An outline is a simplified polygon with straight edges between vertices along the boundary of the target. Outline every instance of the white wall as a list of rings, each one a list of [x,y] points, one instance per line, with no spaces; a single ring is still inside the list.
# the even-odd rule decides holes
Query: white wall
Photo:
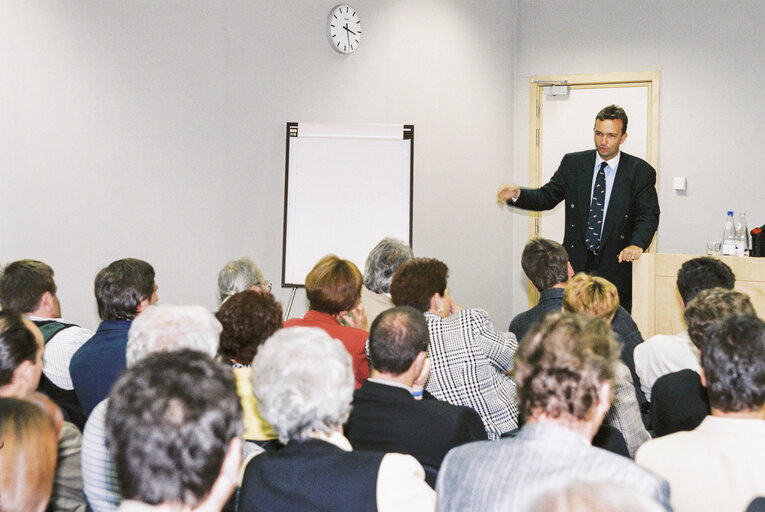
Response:
[[[661,96],[658,193],[662,212],[658,235],[659,252],[702,254],[707,240],[721,239],[726,209],[747,211],[750,228],[765,223],[765,209],[762,205],[761,135],[765,128],[765,105],[758,90],[765,77],[762,53],[765,46],[765,4],[758,0],[720,2],[712,0],[674,1],[652,1],[550,0],[546,1],[518,0],[517,76],[516,81],[515,179],[526,184],[529,166],[528,143],[529,77],[539,75],[661,70]],[[523,309],[527,303],[525,284],[515,275],[514,309]],[[687,193],[679,194],[672,189],[673,176],[688,177]],[[514,213],[513,227],[516,232],[527,227],[525,213]],[[513,260],[517,262],[523,245],[521,237],[514,237]]]
[[[91,284],[98,268],[126,255],[146,259],[156,268],[161,302],[196,303],[215,309],[215,273],[226,261],[247,254],[257,259],[269,280],[280,281],[286,121],[413,123],[415,127],[415,195],[413,246],[417,255],[439,257],[451,267],[450,286],[460,304],[487,308],[501,328],[512,318],[510,279],[515,264],[509,256],[513,238],[525,239],[525,230],[512,232],[512,216],[495,208],[493,200],[498,182],[506,180],[514,158],[516,1],[359,0],[352,3],[361,14],[365,34],[359,51],[344,57],[331,50],[325,36],[325,17],[335,2],[311,0],[205,1],[43,1],[1,0],[0,13],[0,263],[28,257],[44,260],[54,268],[65,318],[93,328],[98,324]],[[305,307],[302,292],[292,314],[301,314]],[[290,293],[275,289],[284,304]]]

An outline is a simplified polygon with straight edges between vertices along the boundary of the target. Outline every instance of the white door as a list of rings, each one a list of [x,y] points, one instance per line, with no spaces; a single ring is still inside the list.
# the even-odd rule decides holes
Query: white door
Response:
[[[594,148],[593,133],[595,117],[603,107],[613,104],[621,106],[628,115],[627,139],[622,146],[623,151],[646,160],[657,169],[658,149],[659,72],[653,72],[620,74],[532,77],[531,92],[532,106],[530,168],[529,185],[535,188],[547,183],[557,169],[564,154]],[[531,212],[530,237],[539,236],[563,243],[564,221],[563,202],[554,209],[544,212]],[[549,88],[551,83],[569,85],[568,95],[545,95],[545,88]],[[530,289],[530,303],[536,304],[537,295]]]

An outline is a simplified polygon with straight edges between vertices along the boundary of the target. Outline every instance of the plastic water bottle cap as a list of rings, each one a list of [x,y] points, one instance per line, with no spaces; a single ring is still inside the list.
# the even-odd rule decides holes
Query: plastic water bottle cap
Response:
[[[728,210],[727,215],[731,215],[732,216],[734,212],[733,211],[729,211]]]

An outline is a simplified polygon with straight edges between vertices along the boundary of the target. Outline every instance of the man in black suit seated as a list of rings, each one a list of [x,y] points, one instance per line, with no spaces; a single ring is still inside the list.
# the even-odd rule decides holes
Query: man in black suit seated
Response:
[[[562,245],[552,240],[541,238],[537,238],[529,241],[524,248],[521,260],[522,267],[531,284],[540,292],[538,304],[527,311],[517,314],[510,323],[509,331],[515,334],[520,344],[531,327],[540,321],[545,314],[551,311],[558,311],[562,309],[564,291],[574,273],[568,254]],[[636,347],[644,341],[639,329],[630,315],[623,307],[619,305],[611,322],[611,328],[622,344],[621,359],[630,371],[644,422],[648,427],[647,401],[640,387],[640,382],[636,372],[633,354]]]
[[[473,409],[453,405],[436,399],[423,390],[430,368],[426,352],[429,340],[427,324],[422,313],[411,307],[405,306],[390,309],[380,314],[372,325],[369,338],[369,351],[373,369],[370,377],[354,394],[351,413],[344,430],[354,449],[411,454],[426,468],[426,480],[434,487],[436,473],[447,452],[454,447],[470,441],[487,438],[480,416]]]

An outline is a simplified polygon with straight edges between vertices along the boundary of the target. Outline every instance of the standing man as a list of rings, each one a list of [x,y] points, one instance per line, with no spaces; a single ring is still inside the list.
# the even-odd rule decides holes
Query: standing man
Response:
[[[651,242],[658,226],[660,211],[655,187],[656,172],[648,163],[639,158],[620,152],[620,146],[625,142],[628,119],[624,109],[615,105],[610,105],[601,110],[596,117],[594,132],[595,150],[566,154],[557,170],[548,183],[538,189],[521,188],[516,184],[502,184],[497,193],[498,202],[528,210],[550,210],[565,199],[565,230],[563,243],[575,272],[582,271],[604,277],[616,285],[620,296],[620,302],[627,311],[631,311],[631,263],[638,259]]]

